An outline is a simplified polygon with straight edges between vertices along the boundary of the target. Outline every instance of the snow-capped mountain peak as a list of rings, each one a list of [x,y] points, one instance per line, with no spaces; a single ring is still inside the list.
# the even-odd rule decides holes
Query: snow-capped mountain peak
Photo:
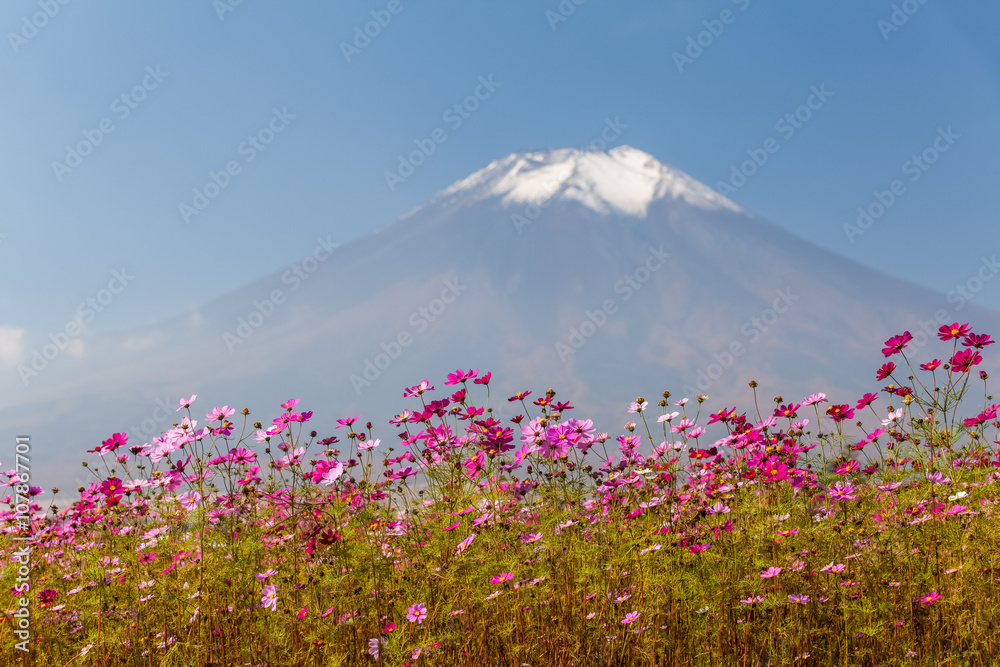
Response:
[[[540,204],[552,198],[577,201],[602,214],[617,214],[645,218],[652,202],[664,199],[682,200],[690,205],[710,210],[726,209],[743,213],[743,209],[718,193],[682,172],[662,164],[649,154],[629,146],[621,146],[605,152],[570,149],[517,153],[496,161],[439,193],[434,199],[445,207],[457,202],[472,202],[499,196],[504,206],[532,203]]]

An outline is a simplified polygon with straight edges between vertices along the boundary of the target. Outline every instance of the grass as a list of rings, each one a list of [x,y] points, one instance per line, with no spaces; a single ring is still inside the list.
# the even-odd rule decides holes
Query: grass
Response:
[[[508,398],[525,409],[507,425],[491,419],[489,375],[457,371],[444,384],[462,388],[433,400],[428,382],[405,390],[420,406],[389,421],[401,435],[376,439],[372,423],[338,419],[344,441],[305,430],[312,415],[290,400],[268,430],[245,410],[239,435],[228,407],[213,409],[199,427],[186,398],[187,418],[151,443],[129,445],[126,434],[115,434],[96,449],[95,481],[64,511],[40,506],[42,490],[10,470],[0,584],[12,591],[0,629],[9,664],[41,665],[674,665],[993,665],[1000,650],[998,495],[997,420],[982,372],[982,409],[959,416],[959,403],[972,401],[977,352],[992,343],[957,324],[941,328],[941,340],[954,341],[949,364],[924,363],[918,375],[904,355],[908,334],[887,340],[886,357],[901,355],[910,373],[903,383],[891,361],[878,370],[878,379],[894,382],[875,395],[820,411],[823,394],[762,410],[754,381],[750,414],[723,406],[702,420],[703,397],[671,403],[665,391],[656,416],[642,397],[629,407],[635,417],[615,439],[565,414],[573,409],[550,390],[530,403],[529,391]],[[483,407],[473,407],[472,394],[485,395]]]

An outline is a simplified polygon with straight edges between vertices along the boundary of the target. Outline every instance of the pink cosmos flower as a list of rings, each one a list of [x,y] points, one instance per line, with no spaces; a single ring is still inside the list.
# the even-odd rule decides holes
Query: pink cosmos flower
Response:
[[[779,567],[771,567],[766,570],[761,572],[759,576],[762,578],[772,578],[778,575],[783,569]]]
[[[334,427],[334,430],[338,429],[344,426],[351,427],[356,420],[360,418],[360,414],[352,418],[346,419],[337,419],[338,426]]]
[[[817,393],[811,395],[803,400],[802,403],[803,406],[807,406],[822,402],[826,402],[827,400],[825,393]]]
[[[380,439],[372,439],[374,440],[369,440],[358,443],[358,449],[362,451],[366,451],[378,447],[380,443]]]
[[[217,407],[213,408],[211,412],[206,413],[206,419],[211,422],[216,421],[222,422],[235,413],[235,411],[229,406],[227,405],[221,408]]]
[[[406,617],[411,623],[415,622],[421,625],[427,616],[426,608],[424,603],[416,603],[408,608]]]
[[[526,536],[521,538],[521,541],[527,543],[532,543],[537,541],[542,538],[542,533],[532,534],[530,533]]]
[[[265,609],[271,609],[272,612],[276,610],[277,596],[275,586],[272,584],[267,584],[263,590],[263,595],[261,602]]]
[[[337,461],[337,464],[328,468],[323,472],[323,476],[319,478],[319,483],[328,487],[333,485],[344,473],[344,461]]]
[[[856,500],[858,496],[854,495],[855,488],[851,485],[840,482],[827,489],[827,494],[830,499],[836,501]]]
[[[810,600],[809,596],[798,594],[789,594],[788,598],[790,602],[800,604],[805,604]]]
[[[460,369],[457,369],[455,373],[449,373],[445,385],[455,385],[476,377],[478,373],[479,368],[474,371],[470,369],[468,372],[464,372]]]
[[[430,386],[428,380],[424,380],[417,385],[405,389],[403,395],[405,397],[419,396],[426,392],[434,390],[434,387]]]
[[[512,572],[506,572],[493,577],[490,583],[493,584],[500,584],[510,580],[514,577]]]
[[[237,464],[246,464],[253,463],[256,459],[257,455],[252,451],[243,447],[231,449],[227,457],[229,462]]]
[[[192,490],[177,496],[177,500],[184,509],[189,510],[195,509],[200,503],[202,499],[201,494]]]
[[[194,403],[197,395],[193,395],[188,399],[183,398],[179,399],[180,406],[177,411],[190,407],[190,405]]]
[[[623,624],[629,624],[637,620],[640,615],[640,612],[634,611],[627,614],[625,618],[620,622]]]
[[[682,433],[688,429],[696,426],[696,423],[686,418],[682,418],[680,422],[676,425],[671,428],[672,433]]]
[[[932,371],[941,365],[941,359],[934,359],[933,361],[920,365],[920,370],[925,370]]]
[[[469,547],[477,534],[473,533],[460,543],[457,547],[456,556],[460,554]]]

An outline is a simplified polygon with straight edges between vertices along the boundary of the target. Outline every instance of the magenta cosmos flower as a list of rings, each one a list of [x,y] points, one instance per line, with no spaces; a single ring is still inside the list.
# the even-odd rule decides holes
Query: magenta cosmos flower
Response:
[[[782,572],[782,568],[778,567],[771,567],[766,570],[761,572],[759,576],[762,578],[772,578],[776,576]]]
[[[897,335],[892,337],[885,342],[886,347],[882,351],[885,357],[889,357],[902,351],[913,338],[913,337],[908,330],[901,335]]]
[[[559,424],[548,429],[545,439],[539,443],[541,453],[544,458],[555,459],[567,456],[571,448],[575,443],[578,438],[571,427],[566,424]]]
[[[407,618],[411,623],[415,622],[421,624],[427,616],[426,608],[424,603],[417,603],[408,608],[407,613]]]
[[[970,330],[970,324],[967,323],[960,325],[956,322],[950,325],[944,325],[939,328],[938,336],[940,340],[945,341],[966,336]]]
[[[932,592],[918,598],[917,597],[917,601],[929,606],[933,604],[937,600],[942,599],[943,596],[936,591],[932,591]]]

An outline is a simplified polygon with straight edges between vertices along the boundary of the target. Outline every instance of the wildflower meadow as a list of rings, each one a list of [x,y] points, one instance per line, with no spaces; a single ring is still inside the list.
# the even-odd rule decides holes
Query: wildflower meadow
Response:
[[[425,380],[402,392],[410,406],[385,424],[343,414],[330,434],[309,429],[314,413],[290,399],[265,422],[228,406],[197,407],[197,395],[180,399],[176,425],[146,444],[117,432],[91,450],[93,481],[60,509],[22,468],[7,471],[2,525],[2,664],[65,667],[69,665],[347,665],[592,666],[615,665],[994,665],[1000,652],[1000,536],[997,531],[998,419],[985,372],[976,370],[993,339],[957,322],[940,328],[941,359],[908,357],[909,331],[886,340],[870,392],[838,404],[821,392],[797,399],[764,397],[754,380],[747,386],[747,409],[712,405],[708,396],[639,398],[623,409],[622,434],[603,434],[552,391],[491,395],[491,373],[458,369],[436,384]],[[503,423],[492,417],[497,401],[521,413]]]

